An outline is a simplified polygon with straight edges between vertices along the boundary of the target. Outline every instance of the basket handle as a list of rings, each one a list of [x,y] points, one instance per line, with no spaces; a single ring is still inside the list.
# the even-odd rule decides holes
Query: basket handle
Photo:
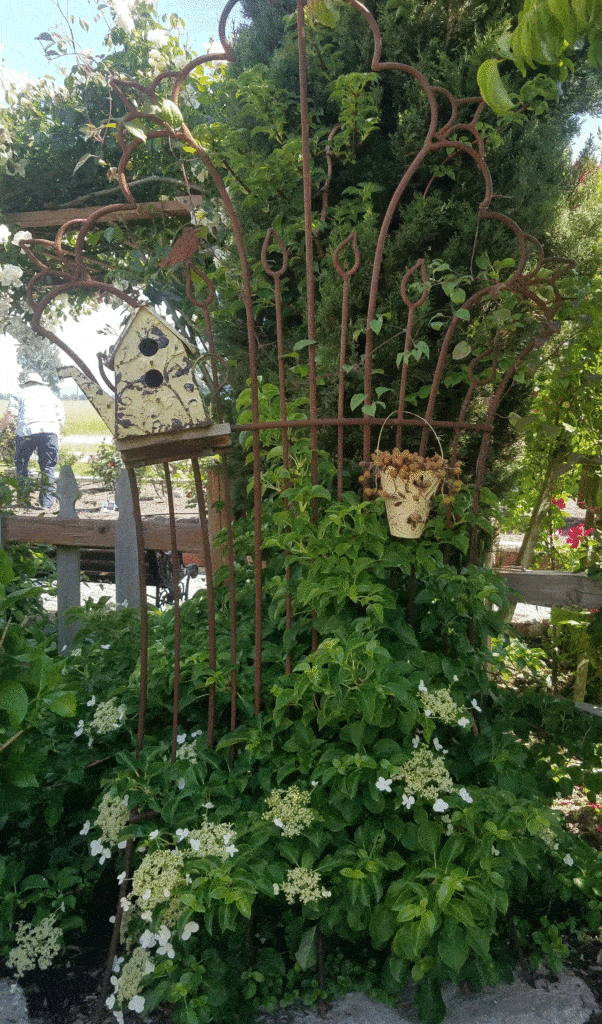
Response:
[[[418,415],[419,414],[412,413],[411,415],[425,424],[432,432],[437,442],[441,456],[445,461],[445,457],[439,436],[429,422],[425,418]],[[384,428],[389,418],[396,414],[393,412],[388,415],[381,426],[377,444],[376,453],[380,452],[380,444]]]

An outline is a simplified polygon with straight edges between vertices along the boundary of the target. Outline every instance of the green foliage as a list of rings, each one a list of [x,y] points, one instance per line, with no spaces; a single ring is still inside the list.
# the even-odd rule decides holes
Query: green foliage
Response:
[[[405,980],[415,979],[421,1020],[442,1020],[440,986],[449,981],[483,984],[504,978],[518,938],[536,933],[531,957],[557,966],[566,954],[567,929],[586,918],[592,928],[601,923],[596,892],[602,881],[595,853],[564,830],[549,804],[578,781],[590,789],[602,748],[600,726],[579,721],[571,704],[534,692],[519,700],[495,682],[495,670],[506,663],[503,584],[492,571],[462,564],[471,495],[459,494],[450,525],[441,505],[420,541],[396,541],[388,536],[380,501],[364,503],[351,492],[334,501],[329,492],[330,462],[320,453],[320,486],[310,484],[308,454],[299,438],[289,471],[271,445],[262,450],[264,487],[263,706],[253,717],[255,596],[253,520],[244,516],[236,525],[237,728],[230,732],[230,614],[228,589],[217,580],[217,668],[208,662],[206,596],[203,592],[181,608],[181,701],[175,760],[165,731],[173,661],[173,612],[151,613],[145,745],[134,757],[138,704],[137,613],[90,606],[80,611],[80,647],[55,663],[60,684],[78,700],[75,719],[57,721],[48,740],[38,737],[44,786],[26,789],[7,809],[3,854],[13,896],[3,910],[5,950],[14,940],[14,921],[55,917],[59,928],[87,915],[86,909],[124,864],[120,847],[129,836],[134,842],[124,927],[133,944],[114,982],[116,1008],[131,1001],[148,1012],[161,1001],[173,1004],[175,1022],[245,1020],[259,1003],[269,1009],[300,998],[310,1003],[320,996],[315,969],[317,942],[325,948],[327,996],[362,987],[381,999],[394,999]],[[215,701],[218,743],[208,748],[205,733],[209,693]],[[47,871],[48,839],[36,837],[36,823],[45,818],[57,844]],[[578,739],[582,766],[571,758],[570,747]],[[501,637],[495,654],[487,647],[490,635]]]
[[[92,476],[98,478],[106,489],[114,491],[118,479],[124,467],[121,457],[113,441],[102,442],[98,446],[95,451],[88,459],[89,470]]]

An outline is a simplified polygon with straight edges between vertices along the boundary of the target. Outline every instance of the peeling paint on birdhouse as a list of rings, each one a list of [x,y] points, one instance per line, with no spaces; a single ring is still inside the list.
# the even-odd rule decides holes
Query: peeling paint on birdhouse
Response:
[[[190,346],[181,336],[149,309],[140,307],[132,316],[113,349],[108,366],[115,371],[116,442],[141,436],[160,435],[210,425],[201,393],[193,375],[189,354]]]

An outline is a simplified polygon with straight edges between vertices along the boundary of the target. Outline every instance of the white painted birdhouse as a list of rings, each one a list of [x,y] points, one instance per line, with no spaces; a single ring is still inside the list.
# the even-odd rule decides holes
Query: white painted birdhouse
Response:
[[[200,448],[215,448],[229,444],[229,425],[212,425],[192,371],[191,356],[195,351],[186,340],[152,311],[142,307],[135,311],[112,350],[107,366],[115,372],[115,439],[125,461],[131,465],[141,465],[185,458],[198,454]]]

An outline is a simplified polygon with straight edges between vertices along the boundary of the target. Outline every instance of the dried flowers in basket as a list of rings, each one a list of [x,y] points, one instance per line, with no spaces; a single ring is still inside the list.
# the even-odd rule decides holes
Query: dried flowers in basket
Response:
[[[433,430],[441,453],[429,456],[395,448],[391,451],[380,450],[381,427],[377,449],[372,453],[370,462],[360,464],[364,471],[359,479],[364,486],[365,497],[380,497],[384,498],[391,536],[403,538],[417,538],[421,536],[430,512],[432,498],[440,489],[444,491],[443,501],[450,503],[461,488],[460,473],[462,464],[458,461],[452,466],[444,457],[439,438]]]

